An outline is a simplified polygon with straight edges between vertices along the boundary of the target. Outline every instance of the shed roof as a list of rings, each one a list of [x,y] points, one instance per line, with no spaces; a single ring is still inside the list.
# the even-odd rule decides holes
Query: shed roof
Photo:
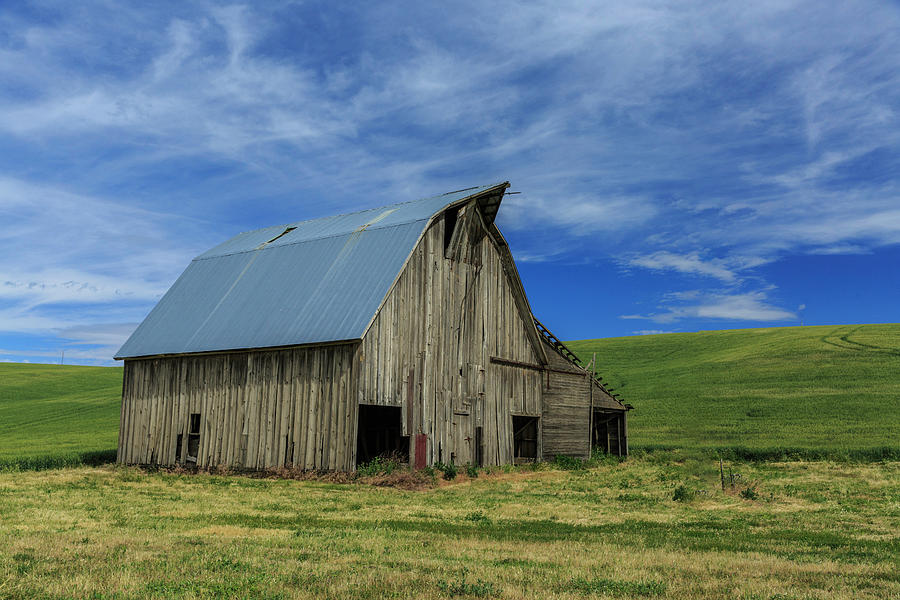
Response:
[[[360,339],[431,219],[453,204],[478,197],[487,216],[492,219],[508,183],[503,182],[359,212],[293,223],[242,233],[196,257],[116,354],[117,359],[146,356],[274,347]]]

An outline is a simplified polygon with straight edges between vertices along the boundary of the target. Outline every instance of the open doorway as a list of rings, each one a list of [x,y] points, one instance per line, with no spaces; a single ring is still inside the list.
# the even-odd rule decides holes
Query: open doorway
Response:
[[[538,417],[520,416],[513,416],[513,426],[514,464],[536,462],[538,454]]]
[[[593,414],[592,449],[619,456],[624,456],[625,450],[623,415],[623,411],[610,411],[599,409],[595,409]]]
[[[368,405],[359,405],[356,464],[358,466],[369,462],[375,458],[391,456],[405,462],[409,462],[409,436],[404,436],[402,430],[402,412],[400,407],[395,407]]]

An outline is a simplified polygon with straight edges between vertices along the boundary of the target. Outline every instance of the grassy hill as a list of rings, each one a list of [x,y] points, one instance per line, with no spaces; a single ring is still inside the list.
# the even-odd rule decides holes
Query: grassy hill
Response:
[[[747,455],[764,456],[766,451],[798,450],[804,456],[852,454],[869,456],[900,455],[900,324],[757,329],[671,334],[568,342],[571,348],[587,360],[596,351],[602,376],[637,409],[628,416],[631,448],[652,447],[749,449]],[[122,368],[0,363],[0,467],[14,465],[38,467],[98,460],[114,456],[118,430]]]
[[[682,333],[566,342],[585,361],[596,351],[600,374],[637,409],[628,415],[631,447],[662,445],[688,448],[745,447],[752,450],[793,448],[826,452],[878,455],[881,448],[891,455],[900,454],[900,324],[774,328]]]
[[[45,466],[81,462],[86,459],[114,456],[118,434],[122,373],[122,368],[0,363],[0,465]]]

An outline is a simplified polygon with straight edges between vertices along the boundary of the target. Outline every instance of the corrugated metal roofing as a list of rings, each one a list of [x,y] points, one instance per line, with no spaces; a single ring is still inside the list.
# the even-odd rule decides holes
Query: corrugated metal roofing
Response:
[[[283,346],[360,339],[430,219],[451,204],[507,184],[495,184],[359,212],[255,230],[238,235],[196,257],[117,353],[116,358]]]

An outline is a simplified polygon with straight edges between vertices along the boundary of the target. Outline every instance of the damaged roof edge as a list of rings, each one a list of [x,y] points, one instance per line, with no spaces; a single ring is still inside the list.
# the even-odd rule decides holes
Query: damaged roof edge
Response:
[[[441,209],[432,215],[413,246],[413,250],[417,247],[425,233],[437,217],[441,215],[453,207],[458,206],[477,198],[482,195],[490,195],[490,193],[498,191],[501,201],[506,189],[510,188],[510,182],[506,181],[501,183],[490,186],[484,186],[480,188],[469,188],[459,191],[466,191],[477,189],[481,191],[447,204]],[[373,315],[364,329],[361,338],[365,337],[390,294],[396,286],[412,255],[411,251],[394,278],[387,292],[382,299]]]
[[[354,231],[372,230],[424,221],[428,221],[448,208],[468,201],[476,197],[501,190],[501,195],[509,185],[508,181],[420,199],[353,212],[261,228],[237,234],[193,259],[199,260],[255,250],[262,246],[269,247],[282,246],[341,236]]]

